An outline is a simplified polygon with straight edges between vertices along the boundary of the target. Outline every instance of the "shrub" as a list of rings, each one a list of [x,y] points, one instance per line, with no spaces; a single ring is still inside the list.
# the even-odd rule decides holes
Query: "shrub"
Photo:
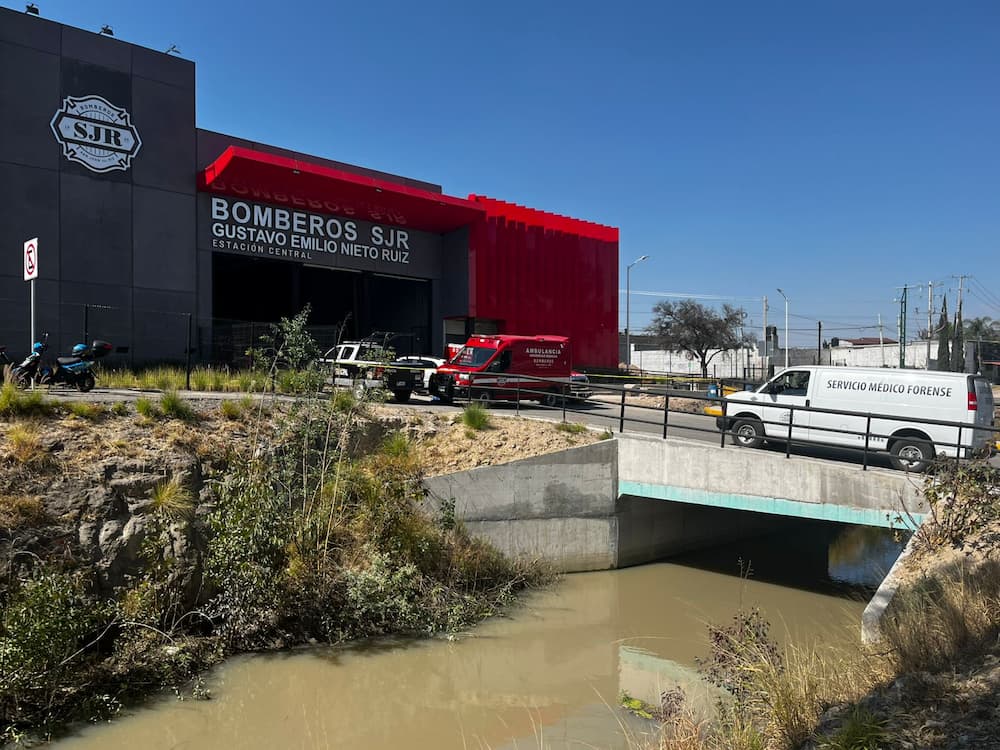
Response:
[[[186,421],[190,421],[196,418],[196,413],[187,401],[180,397],[176,391],[172,390],[168,390],[162,394],[160,401],[160,409],[165,416]]]
[[[476,403],[470,403],[464,408],[461,416],[461,420],[464,425],[470,429],[478,431],[488,429],[491,425],[491,418],[488,410]]]
[[[19,698],[23,698],[22,691],[55,685],[62,671],[71,668],[70,659],[83,644],[84,637],[92,633],[106,613],[102,607],[85,596],[82,578],[49,570],[41,570],[16,589],[0,615],[0,704],[6,708]]]
[[[110,410],[113,415],[120,416],[126,416],[129,412],[129,408],[127,402],[123,401],[119,401],[114,403]]]
[[[555,425],[555,429],[559,431],[571,434],[579,434],[587,431],[586,425],[578,423],[564,422],[560,422]]]

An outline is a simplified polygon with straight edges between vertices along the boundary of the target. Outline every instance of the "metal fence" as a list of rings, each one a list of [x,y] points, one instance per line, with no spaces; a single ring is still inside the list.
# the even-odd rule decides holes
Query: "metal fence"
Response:
[[[592,415],[595,407],[617,406],[617,413],[613,418],[619,433],[633,430],[657,433],[666,439],[672,430],[717,435],[719,447],[734,443],[737,437],[729,410],[731,402],[706,392],[666,389],[638,392],[663,398],[663,406],[630,402],[629,395],[637,395],[637,389],[620,384],[589,383],[588,387],[593,393],[583,398],[573,395],[566,381],[518,375],[520,381],[532,381],[530,388],[518,383],[512,386],[490,382],[486,385],[475,386],[475,378],[496,380],[496,374],[470,373],[470,386],[463,390],[463,401],[479,401],[493,405],[511,401],[519,414],[521,401],[539,401],[539,408],[562,411],[563,421],[571,414]],[[926,427],[936,426],[955,429],[955,441],[935,441],[925,436],[914,441],[932,449],[935,457],[954,451],[956,460],[971,457],[974,433],[989,432],[988,443],[992,448],[1000,437],[1000,427],[976,425],[969,422],[952,421],[784,404],[766,404],[764,409],[788,412],[788,420],[758,420],[765,428],[778,427],[762,437],[765,441],[783,443],[786,459],[792,456],[794,447],[811,447],[851,451],[859,456],[864,470],[868,469],[872,455],[886,453],[894,442],[904,439],[898,432],[887,434],[872,430],[873,423],[890,422]],[[796,424],[796,414],[808,414],[837,415],[865,421],[865,430],[853,430],[830,427],[809,427],[822,435],[821,439],[807,439],[795,435],[796,427],[803,427],[802,421]],[[694,400],[716,408],[717,418],[711,427],[671,423],[671,415],[692,413],[675,407],[682,401]],[[857,446],[835,441],[837,435],[857,437]],[[886,441],[887,448],[876,447],[882,441]],[[550,397],[555,394],[555,403]]]

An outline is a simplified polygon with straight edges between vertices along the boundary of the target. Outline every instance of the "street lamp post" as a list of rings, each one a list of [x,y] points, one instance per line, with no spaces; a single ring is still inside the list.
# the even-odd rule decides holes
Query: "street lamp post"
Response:
[[[631,361],[630,340],[630,271],[632,267],[642,261],[647,259],[649,255],[643,255],[627,266],[626,271],[626,323],[625,332],[626,354],[626,369],[630,368]]]
[[[789,302],[788,298],[782,290],[779,288],[776,290],[780,293],[784,300],[785,306],[785,348],[784,346],[785,353],[785,362],[784,366],[787,371],[789,364],[789,327],[788,320]]]

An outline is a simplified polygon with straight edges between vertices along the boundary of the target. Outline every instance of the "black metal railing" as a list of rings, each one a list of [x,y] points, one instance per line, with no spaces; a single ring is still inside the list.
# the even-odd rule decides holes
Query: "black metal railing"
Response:
[[[497,373],[468,373],[468,384],[456,390],[457,400],[485,400],[492,405],[510,401],[518,412],[523,401],[537,401],[540,409],[561,411],[564,421],[569,414],[593,415],[595,407],[617,406],[617,413],[602,413],[601,418],[617,425],[618,433],[633,430],[657,433],[666,438],[672,429],[718,435],[720,447],[726,447],[728,437],[734,437],[733,425],[736,415],[730,410],[743,404],[696,391],[660,389],[654,392],[643,391],[625,384],[590,383],[582,384],[569,383],[564,380],[518,375],[509,379],[511,383],[498,382]],[[974,424],[966,421],[955,421],[789,404],[758,402],[752,406],[787,414],[787,420],[755,418],[764,428],[763,440],[783,443],[786,457],[791,459],[793,447],[811,447],[854,451],[860,454],[863,469],[867,470],[873,454],[887,452],[894,441],[909,438],[932,448],[935,456],[954,453],[955,459],[970,458],[977,433],[988,432],[987,446],[993,446],[1000,437],[1000,427]],[[676,405],[680,399],[700,402],[718,409],[716,422],[710,426],[687,423],[680,425],[671,421],[671,414],[692,414],[687,410],[671,408],[671,400]],[[813,425],[801,417],[805,414],[830,415],[864,422],[864,429],[855,430],[826,425]],[[951,428],[955,430],[955,440],[934,440],[927,435],[926,427]],[[629,398],[630,393],[663,398],[662,405],[643,404]],[[872,426],[885,422],[893,423],[893,432],[873,431]],[[834,440],[836,434],[857,437],[857,445]],[[796,426],[822,435],[805,437],[797,434]],[[589,393],[584,397],[570,393],[574,386],[586,388]],[[923,435],[900,435],[900,429],[920,430]],[[475,399],[484,393],[489,393],[489,399]],[[796,424],[797,413],[801,421]]]

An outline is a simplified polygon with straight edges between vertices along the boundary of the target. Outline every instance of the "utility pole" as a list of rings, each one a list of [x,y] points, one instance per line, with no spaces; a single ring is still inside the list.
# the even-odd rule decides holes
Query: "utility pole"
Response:
[[[769,354],[769,344],[767,332],[767,319],[768,305],[767,296],[763,296],[763,332],[764,350],[763,352],[765,360]]]
[[[881,318],[881,314],[879,312],[878,317],[879,338],[880,344],[881,362],[883,367],[885,367],[885,354],[884,345],[883,326]]]
[[[908,287],[904,285],[900,299],[899,330],[899,368],[904,370],[905,366],[906,329],[906,307]]]
[[[933,281],[928,282],[928,297],[927,320],[927,336],[925,369],[930,370],[931,352],[931,343],[933,336],[932,307],[933,309]]]
[[[822,365],[822,322],[818,320],[818,327],[817,350],[817,358],[816,365]]]

